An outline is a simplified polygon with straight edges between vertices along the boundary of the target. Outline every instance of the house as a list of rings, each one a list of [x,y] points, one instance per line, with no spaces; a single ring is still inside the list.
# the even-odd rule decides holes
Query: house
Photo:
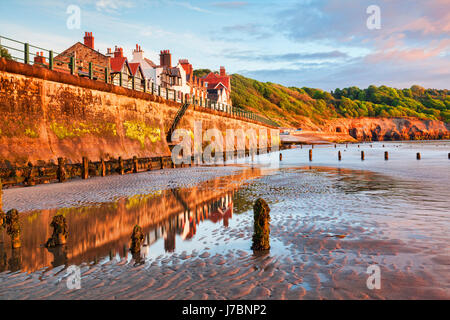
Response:
[[[197,101],[203,100],[207,98],[207,89],[205,85],[204,80],[193,75],[193,68],[187,59],[183,59],[178,61],[182,67],[186,75],[186,82],[189,89],[189,93],[190,97],[192,97]]]
[[[156,85],[157,81],[156,68],[157,67],[155,63],[149,59],[145,58],[144,56],[144,52],[141,47],[137,44],[135,50],[133,50],[133,58],[131,62],[129,63],[139,63],[141,67],[144,74],[144,76],[147,82],[147,88],[152,88],[152,84]]]
[[[54,69],[63,72],[70,72],[69,64],[71,57],[75,58],[77,67],[76,74],[83,76],[89,76],[89,63],[93,64],[94,75],[104,74],[106,68],[110,68],[109,57],[95,50],[94,43],[94,37],[92,32],[85,32],[84,43],[78,42],[58,55],[54,59]]]
[[[113,56],[110,60],[110,66],[111,64],[110,73],[111,83],[115,85],[122,85],[123,87],[132,88],[133,74],[127,59],[123,54],[123,48],[119,48],[116,46]]]
[[[181,76],[180,69],[176,67],[172,67],[172,61],[171,54],[169,50],[162,50],[160,53],[160,65],[156,67],[156,76],[157,80],[156,83],[163,88],[168,88],[172,89],[173,87],[182,86],[182,80]]]
[[[224,67],[220,67],[220,73],[218,74],[211,72],[207,76],[203,77],[203,81],[204,81],[207,88],[207,92],[208,98],[214,103],[219,103],[223,104],[232,105],[231,96],[231,77],[227,75]]]
[[[141,63],[129,63],[131,73],[134,79],[133,89],[140,91],[144,91],[144,85],[146,81],[146,79],[142,68],[140,64]]]
[[[43,52],[37,52],[34,58],[34,65],[36,66],[47,67],[48,65],[48,64],[45,57],[44,58]]]

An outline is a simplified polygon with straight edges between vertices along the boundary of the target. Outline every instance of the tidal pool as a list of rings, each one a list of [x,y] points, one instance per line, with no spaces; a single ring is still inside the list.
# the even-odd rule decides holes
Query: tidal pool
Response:
[[[57,185],[5,191],[5,208],[16,206],[26,196],[21,218],[23,247],[19,250],[11,250],[8,237],[3,231],[0,240],[0,299],[37,299],[271,299],[450,299],[450,195],[448,188],[450,177],[449,142],[387,142],[333,146],[316,146],[313,150],[313,162],[308,161],[308,147],[284,150],[282,163],[277,154],[256,156],[252,165],[247,159],[239,161],[240,166],[182,169],[165,172],[163,181],[157,172],[110,178],[108,185],[102,185],[102,179],[64,184],[71,192],[67,199]],[[255,253],[250,250],[253,227],[253,204],[258,197],[265,198],[271,209],[271,250],[267,253]],[[51,250],[42,246],[51,234],[50,221],[58,213],[65,214],[69,227],[69,238],[66,246]],[[129,251],[131,233],[135,224],[142,225],[146,238],[140,255],[133,257]],[[82,274],[81,290],[69,290],[66,285],[66,268],[70,265],[80,266]],[[381,271],[381,289],[370,290],[367,286],[367,267],[377,264]],[[202,178],[185,183],[186,176]],[[384,162],[384,150],[389,152],[390,160]],[[360,150],[365,150],[365,161],[360,160]],[[342,161],[336,160],[339,149],[342,153]],[[416,160],[416,152],[421,152],[422,160]],[[55,202],[55,194],[62,198]]]

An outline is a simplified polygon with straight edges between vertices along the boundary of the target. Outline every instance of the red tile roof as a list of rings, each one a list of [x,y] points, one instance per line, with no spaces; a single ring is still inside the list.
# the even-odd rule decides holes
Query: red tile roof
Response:
[[[212,72],[203,78],[203,81],[208,83],[208,89],[215,89],[216,86],[220,83],[221,83],[228,89],[226,90],[230,90],[231,87],[230,82],[230,76],[221,76]]]
[[[135,76],[136,76],[136,74],[140,67],[140,63],[129,63],[129,64],[131,71],[132,75]]]
[[[110,59],[111,71],[114,72],[121,72],[123,68],[124,63],[128,60],[127,59],[126,57],[115,57]]]

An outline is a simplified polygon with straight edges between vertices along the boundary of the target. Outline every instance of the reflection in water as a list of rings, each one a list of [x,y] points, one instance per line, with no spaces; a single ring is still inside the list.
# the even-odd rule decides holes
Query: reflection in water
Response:
[[[67,253],[67,249],[66,245],[59,245],[57,246],[52,248],[48,248],[48,251],[53,255],[53,259],[52,266],[55,267],[62,265],[66,265],[68,260]]]
[[[141,226],[144,234],[144,240],[138,260],[148,257],[153,245],[160,239],[164,241],[164,251],[168,253],[175,252],[177,236],[185,242],[193,239],[201,223],[207,221],[215,224],[222,221],[226,228],[233,214],[233,193],[247,180],[260,177],[260,169],[248,169],[237,175],[219,178],[201,184],[193,188],[166,190],[120,199],[115,202],[80,208],[66,208],[55,210],[45,210],[21,214],[22,242],[22,249],[13,251],[9,241],[4,232],[0,232],[0,272],[21,270],[31,272],[44,268],[101,261],[105,258],[116,259],[130,256],[130,236],[135,225]],[[55,215],[62,215],[66,218],[69,232],[66,245],[48,249],[43,246],[52,233],[50,223]]]

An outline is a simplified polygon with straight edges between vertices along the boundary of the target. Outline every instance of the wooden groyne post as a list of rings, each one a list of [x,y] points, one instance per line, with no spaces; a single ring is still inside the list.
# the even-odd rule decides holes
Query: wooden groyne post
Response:
[[[416,157],[417,160],[421,160],[421,155],[422,154],[418,153],[417,152]]]
[[[58,181],[61,183],[65,182],[67,178],[66,175],[65,163],[65,159],[61,158],[58,158],[58,162],[57,177]]]
[[[63,215],[60,214],[53,217],[52,221],[50,225],[53,229],[53,231],[52,235],[47,241],[45,245],[48,248],[53,248],[57,246],[66,244],[67,242],[68,232],[68,228],[67,224],[66,219]]]
[[[21,243],[20,238],[21,230],[19,220],[19,212],[15,209],[11,209],[13,210],[8,211],[5,218],[5,222],[7,230],[7,234],[11,237],[11,244],[13,249],[19,248],[21,247]]]
[[[281,152],[279,156],[279,161],[282,161],[283,156]]]
[[[361,160],[364,161],[365,160],[365,156],[364,151],[361,151]]]
[[[104,177],[106,176],[106,166],[105,162],[103,158],[101,158],[101,167],[100,172],[101,170],[101,176]]]
[[[2,192],[3,194],[2,187],[2,181],[0,177],[0,215],[2,212]],[[0,227],[2,224],[4,223],[0,223]],[[0,222],[2,222],[1,220]]]
[[[119,157],[119,169],[118,167],[119,173],[120,175],[124,175],[124,163],[122,157]]]
[[[266,201],[260,198],[255,203],[253,208],[254,210],[254,232],[252,240],[253,243],[251,249],[256,251],[269,250],[270,248],[270,209]]]
[[[139,168],[139,164],[137,156],[134,156],[133,159],[133,173],[138,173]]]
[[[139,225],[135,225],[131,236],[131,246],[130,251],[131,249],[132,254],[136,254],[140,252],[141,246],[144,240],[144,235],[142,231],[142,229]]]
[[[338,151],[338,160],[341,161],[342,159],[341,151]]]
[[[2,181],[0,178],[0,231],[5,222],[5,215],[3,211],[2,210]]]
[[[86,180],[87,179],[89,178],[89,161],[87,157],[83,157],[82,160],[82,179]]]
[[[389,155],[387,150],[386,152],[385,150],[384,155],[385,160],[389,160]]]
[[[312,161],[312,149],[310,149],[309,152],[309,161]]]

